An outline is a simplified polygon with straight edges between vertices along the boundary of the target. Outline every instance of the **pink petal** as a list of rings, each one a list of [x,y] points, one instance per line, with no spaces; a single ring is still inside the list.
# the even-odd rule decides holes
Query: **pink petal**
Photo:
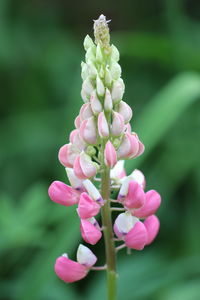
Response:
[[[136,210],[134,210],[134,216],[141,218],[147,217],[154,214],[157,210],[159,207],[161,203],[161,198],[159,194],[155,190],[151,190],[146,193],[146,198],[144,206]]]
[[[92,161],[90,157],[86,153],[82,152],[80,155],[80,165],[83,173],[85,177],[85,179],[88,178],[95,176],[97,172],[96,166],[95,165]]]
[[[71,144],[66,144],[60,148],[58,156],[59,160],[62,165],[66,167],[71,167],[72,169],[74,161],[78,154],[79,153],[74,152]]]
[[[92,224],[87,220],[82,219],[81,222],[80,228],[82,237],[86,242],[93,245],[97,243],[100,239],[102,235],[101,231],[95,227],[96,226]]]
[[[126,123],[127,123],[131,120],[132,116],[132,110],[131,108],[126,102],[122,101],[119,104],[119,110],[118,112],[123,116],[125,124]]]
[[[112,168],[116,165],[117,161],[117,154],[115,149],[113,145],[109,140],[106,144],[104,152],[104,159],[105,163],[108,167]]]
[[[57,258],[54,269],[55,269],[55,272],[60,279],[68,283],[80,280],[86,276],[88,272],[88,270],[85,266],[71,260],[64,256],[61,256]]]
[[[48,193],[51,200],[62,205],[66,206],[70,206],[75,204],[78,203],[80,195],[80,193],[71,187],[67,185],[60,181],[54,181],[50,186],[48,190]]]
[[[119,158],[128,158],[132,156],[137,154],[139,149],[139,145],[137,137],[135,135],[129,134],[127,131],[124,136],[121,144],[119,148],[118,149],[118,154]]]
[[[93,116],[93,113],[92,112],[90,103],[87,103],[83,104],[80,110],[79,117],[80,115],[80,120],[82,121],[87,119]]]
[[[73,169],[76,176],[80,179],[85,179],[88,177],[83,173],[80,163],[80,156],[81,155],[77,156],[74,162],[74,164]]]
[[[113,112],[113,118],[111,130],[113,136],[118,136],[122,134],[124,130],[125,126],[124,128],[124,121],[123,116],[118,113],[114,111]]]
[[[82,122],[79,131],[80,135],[83,140],[87,143],[92,144],[96,144],[97,140],[96,127],[94,119],[94,117],[90,117]]]
[[[147,234],[147,240],[146,245],[147,245],[151,244],[157,235],[160,227],[160,223],[158,218],[154,215],[152,215],[148,217],[144,222],[145,228],[146,226]]]
[[[80,127],[81,123],[80,115],[78,115],[75,119],[74,124],[77,129]]]
[[[100,137],[108,137],[109,135],[109,130],[108,125],[104,112],[101,112],[98,117],[98,130]]]
[[[84,192],[84,193],[81,194],[79,202],[77,212],[78,210],[78,214],[81,219],[87,219],[97,215],[98,214],[100,209],[100,205],[93,200],[88,194]]]
[[[71,131],[69,140],[71,141],[69,142],[73,144],[75,136],[79,133],[79,130],[77,129],[75,129]]]
[[[142,222],[138,221],[134,226],[127,234],[125,237],[125,245],[126,243],[127,247],[132,248],[138,250],[142,250],[147,242],[147,232],[146,228]]]
[[[125,196],[124,204],[126,207],[131,209],[135,208],[139,208],[143,206],[145,202],[145,194],[141,186],[135,181],[131,180],[129,183],[128,193],[126,197]]]

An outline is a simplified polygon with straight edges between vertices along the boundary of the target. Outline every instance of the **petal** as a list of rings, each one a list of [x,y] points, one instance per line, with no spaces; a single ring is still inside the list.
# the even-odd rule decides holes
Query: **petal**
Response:
[[[85,178],[89,178],[95,176],[97,172],[96,166],[95,165],[92,161],[90,157],[91,156],[89,156],[84,152],[83,151],[80,155],[80,164],[82,171],[85,176]]]
[[[121,161],[118,161],[114,167],[110,170],[110,176],[112,180],[118,181],[120,179],[124,178],[126,176],[126,172],[124,168],[124,160],[119,160]]]
[[[134,227],[135,223],[139,221],[137,218],[132,216],[130,212],[126,212],[118,215],[115,221],[114,226],[114,230],[116,235],[120,238],[122,238],[124,236]]]
[[[142,222],[138,221],[134,226],[127,234],[125,237],[125,243],[127,246],[127,247],[138,250],[142,250],[147,242],[147,232],[146,228]]]
[[[83,181],[83,184],[89,195],[97,202],[98,202],[101,206],[104,202],[100,193],[93,183],[88,179],[87,179]]]
[[[88,194],[84,192],[84,193],[81,194],[79,202],[77,212],[78,210],[78,214],[81,219],[87,219],[97,215],[98,214],[100,209],[100,205],[91,198]]]
[[[91,106],[92,110],[95,115],[100,113],[102,111],[102,107],[101,103],[98,98],[95,90],[91,95],[90,102],[91,102]]]
[[[122,134],[124,130],[125,126],[124,128],[124,119],[122,115],[114,111],[113,112],[113,119],[112,123],[111,132],[113,136],[118,136]]]
[[[145,194],[141,186],[135,181],[132,181],[132,179],[129,183],[129,187],[127,196],[125,197],[124,204],[126,207],[131,209],[134,208],[139,208],[143,206],[145,202]]]
[[[75,119],[74,124],[77,129],[80,127],[81,123],[80,115],[78,115]]]
[[[88,271],[88,270],[85,266],[71,260],[64,256],[61,256],[57,258],[55,265],[55,272],[60,279],[64,281],[69,283],[72,282],[77,281],[83,278],[87,275]]]
[[[92,112],[90,103],[86,103],[82,105],[79,113],[80,118],[81,122],[84,120],[85,120],[93,116],[93,112]]]
[[[112,168],[116,165],[117,161],[117,156],[116,151],[113,145],[109,140],[106,144],[104,152],[104,161],[107,166],[111,168]]]
[[[153,190],[151,190],[146,193],[146,197],[145,204],[140,208],[136,210],[134,210],[134,215],[140,218],[148,217],[148,216],[152,215],[156,212],[159,207],[161,203],[161,197],[157,191]]]
[[[127,123],[131,120],[132,116],[132,110],[130,106],[125,102],[124,101],[120,101],[119,106],[119,111],[118,109],[119,114],[121,114],[123,116],[125,124],[126,123]]]
[[[74,162],[74,164],[73,169],[76,176],[80,179],[85,179],[88,177],[83,173],[80,163],[80,156],[81,155],[77,156]]]
[[[97,259],[97,258],[89,248],[81,244],[80,244],[77,251],[77,259],[78,263],[79,263],[87,267],[91,267],[96,263]]]
[[[71,187],[67,185],[60,181],[54,181],[50,186],[48,190],[49,198],[50,196],[51,200],[62,205],[66,206],[70,206],[75,204],[78,203],[80,195],[80,193]]]
[[[133,180],[137,182],[144,190],[145,188],[146,182],[144,174],[140,171],[140,170],[136,169],[129,175],[129,179],[130,177],[132,181]]]
[[[105,111],[111,112],[110,111],[112,110],[113,106],[112,98],[110,92],[108,88],[106,88],[104,103],[104,107]]]
[[[104,112],[101,112],[98,117],[98,130],[100,137],[108,137],[109,135],[109,130],[108,125]]]
[[[81,138],[87,143],[92,144],[96,144],[97,140],[96,127],[94,119],[94,117],[91,117],[83,121],[82,122],[79,131]]]
[[[74,151],[74,150],[71,144],[66,144],[62,146],[59,151],[58,157],[61,164],[66,167],[73,167],[73,163],[74,163],[76,156],[77,158],[78,153]]]
[[[99,230],[92,224],[87,220],[83,220],[82,218],[81,223],[81,225],[80,226],[82,238],[88,243],[92,245],[96,244],[100,239],[102,235],[101,231]]]
[[[77,190],[81,192],[82,191],[84,191],[83,182],[83,180],[79,179],[75,174],[73,169],[71,168],[65,168],[68,178],[69,181],[72,187]]]
[[[122,99],[124,92],[125,88],[124,83],[122,79],[123,78],[119,78],[119,79],[113,82],[112,90],[112,94],[111,92],[113,103],[117,103]]]
[[[146,245],[147,245],[151,244],[157,235],[160,227],[160,223],[158,218],[154,215],[152,215],[148,217],[144,222],[145,227],[147,231],[147,240]]]

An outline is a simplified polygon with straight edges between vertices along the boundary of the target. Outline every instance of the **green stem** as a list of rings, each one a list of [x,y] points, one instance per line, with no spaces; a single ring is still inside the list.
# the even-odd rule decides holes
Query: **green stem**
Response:
[[[104,232],[105,248],[106,253],[107,275],[107,284],[108,296],[108,300],[116,300],[117,298],[117,283],[116,262],[116,258],[115,247],[113,238],[112,221],[111,215],[110,200],[110,171],[105,165],[101,177],[101,192],[103,199],[107,201],[106,202],[104,206],[103,206],[101,210],[102,216],[102,225],[104,229],[103,232]]]

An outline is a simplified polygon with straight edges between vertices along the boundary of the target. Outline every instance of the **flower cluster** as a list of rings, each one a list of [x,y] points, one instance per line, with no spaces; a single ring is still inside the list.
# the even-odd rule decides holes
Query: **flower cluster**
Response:
[[[81,95],[84,102],[75,121],[75,129],[71,132],[68,143],[60,148],[58,156],[60,163],[65,167],[70,186],[60,181],[54,181],[49,188],[49,195],[52,201],[65,206],[77,205],[77,213],[80,220],[80,229],[83,240],[87,243],[94,245],[101,239],[104,228],[100,226],[95,218],[100,212],[106,201],[114,202],[119,206],[110,210],[125,210],[119,214],[114,223],[113,229],[116,236],[115,240],[124,242],[124,246],[137,250],[141,250],[153,241],[159,230],[159,220],[154,214],[160,205],[161,200],[160,196],[155,190],[145,191],[145,179],[143,173],[136,169],[131,175],[127,176],[124,167],[124,160],[135,158],[142,154],[144,150],[144,146],[135,132],[132,132],[130,122],[132,115],[132,110],[128,104],[122,100],[125,88],[121,75],[121,68],[119,64],[119,53],[116,47],[109,44],[110,38],[106,18],[102,15],[94,22],[95,44],[88,35],[84,41],[84,47],[86,51],[85,60],[81,65],[83,70],[81,74],[83,81]],[[66,282],[72,282],[84,278],[96,262],[97,258],[87,247],[80,245],[77,254],[77,262],[72,261],[65,254],[56,260],[55,271],[60,278]],[[119,190],[117,199],[103,199],[98,189],[92,181],[102,181],[98,176],[105,168],[110,171],[110,189],[114,188]]]

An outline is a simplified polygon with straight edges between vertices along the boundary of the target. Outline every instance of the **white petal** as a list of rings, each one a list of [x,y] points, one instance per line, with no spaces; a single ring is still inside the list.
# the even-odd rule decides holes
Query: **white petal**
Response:
[[[89,267],[93,266],[96,263],[97,259],[97,258],[89,248],[81,244],[80,244],[77,251],[77,261],[81,264]]]

